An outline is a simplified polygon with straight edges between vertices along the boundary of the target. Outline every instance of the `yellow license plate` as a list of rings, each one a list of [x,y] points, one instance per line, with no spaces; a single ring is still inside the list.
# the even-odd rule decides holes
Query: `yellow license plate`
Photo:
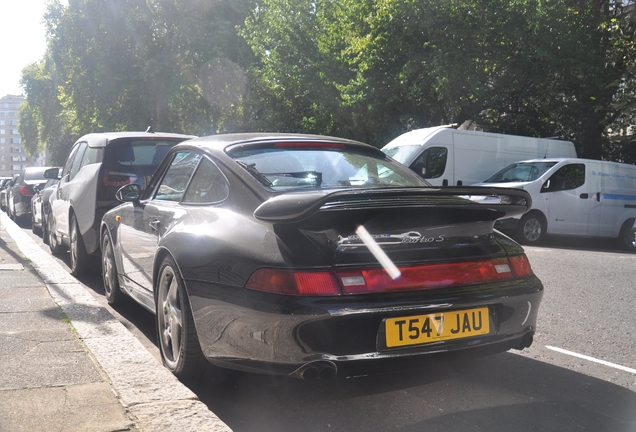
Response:
[[[470,337],[490,333],[490,325],[488,307],[457,311],[452,311],[414,316],[386,319],[385,323],[386,347],[397,347]]]

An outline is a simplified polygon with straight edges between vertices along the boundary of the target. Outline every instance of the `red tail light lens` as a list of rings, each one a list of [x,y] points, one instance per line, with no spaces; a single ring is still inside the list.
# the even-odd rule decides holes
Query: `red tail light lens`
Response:
[[[372,269],[353,272],[337,272],[339,278],[343,284],[344,292],[349,294],[433,289],[437,288],[469,285],[513,279],[513,274],[506,258],[483,261],[437,264],[400,268],[401,275],[394,280],[382,269]]]
[[[246,288],[271,293],[291,295],[329,295],[350,294],[379,293],[422,290],[465,286],[509,280],[531,276],[533,274],[526,256],[520,255],[509,259],[503,258],[475,261],[426,265],[400,268],[400,276],[393,280],[384,269],[366,269],[329,272],[325,271],[313,272],[306,271],[296,272],[287,270],[265,269],[257,270],[248,281]]]
[[[103,184],[106,186],[111,186],[120,187],[128,184],[132,182],[130,174],[110,171],[105,171],[103,177]]]
[[[25,197],[32,196],[34,195],[34,193],[32,189],[29,186],[23,185],[20,188],[20,194]]]
[[[344,144],[340,143],[320,142],[314,142],[308,141],[310,142],[285,142],[277,143],[273,146],[279,148],[290,147],[294,148],[311,147],[320,147],[341,148],[345,148]]]
[[[520,278],[531,276],[533,273],[528,259],[526,255],[522,254],[517,256],[511,257],[509,260],[513,270],[515,277]]]
[[[338,295],[341,293],[338,285],[332,273],[324,271],[322,272],[296,272],[284,270],[270,269],[259,269],[250,278],[246,286],[249,289],[279,294],[296,295]]]

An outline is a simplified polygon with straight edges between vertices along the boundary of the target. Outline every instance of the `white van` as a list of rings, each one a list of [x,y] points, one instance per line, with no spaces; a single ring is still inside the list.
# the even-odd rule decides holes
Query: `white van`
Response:
[[[382,148],[386,154],[405,165],[435,186],[471,185],[483,181],[495,172],[513,162],[534,158],[555,157],[577,157],[575,148],[572,142],[558,140],[526,137],[455,129],[451,126],[440,126],[410,131],[397,137]]]
[[[531,244],[539,242],[548,234],[582,237],[596,237],[617,238],[621,247],[630,250],[634,250],[634,232],[636,217],[636,165],[585,159],[567,158],[561,159],[537,159],[514,163],[498,172],[478,186],[520,188],[530,193],[532,200],[531,209],[521,217],[505,219],[497,222],[496,228],[503,230],[514,230],[522,242]]]

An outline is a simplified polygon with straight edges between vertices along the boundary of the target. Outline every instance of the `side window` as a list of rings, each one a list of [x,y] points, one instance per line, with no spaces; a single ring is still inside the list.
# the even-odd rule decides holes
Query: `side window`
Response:
[[[200,154],[187,151],[176,153],[165,174],[158,186],[154,199],[161,200],[179,202],[183,196],[186,188],[201,158]]]
[[[209,160],[204,158],[195,173],[189,186],[183,201],[189,203],[213,203],[222,201],[226,199],[229,193],[229,187],[226,179],[217,166]]]
[[[419,175],[426,179],[438,178],[444,174],[448,152],[446,147],[431,147],[422,152],[415,161],[411,164],[410,168]]]
[[[101,157],[103,149],[101,148],[94,148],[88,147],[85,151],[81,163],[80,168],[86,165],[93,164],[101,161]]]
[[[585,164],[570,164],[562,167],[551,176],[542,187],[541,192],[551,192],[569,190],[575,189],[581,186],[585,183]]]
[[[81,166],[81,162],[85,151],[87,146],[87,142],[83,142],[77,147],[79,147],[73,159],[70,169],[70,173],[69,180],[72,180],[79,170]]]
[[[63,168],[61,175],[63,179],[70,171],[74,160],[80,145],[75,145],[72,149]]]

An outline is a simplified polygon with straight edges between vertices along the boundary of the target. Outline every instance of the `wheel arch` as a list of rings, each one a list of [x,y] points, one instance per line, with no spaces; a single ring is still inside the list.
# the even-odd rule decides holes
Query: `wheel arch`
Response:
[[[636,214],[633,212],[627,212],[622,214],[620,218],[618,219],[614,229],[614,233],[616,237],[621,235],[626,225],[629,224],[633,225],[633,224],[636,219]]]
[[[174,255],[167,249],[164,247],[159,247],[156,252],[153,267],[152,279],[153,283],[153,297],[156,299],[157,292],[156,285],[159,274],[159,271],[162,263],[166,257],[170,257],[174,262],[176,266],[176,270],[184,284],[187,293],[189,294],[189,292],[186,281],[179,266],[178,262]]]
[[[98,249],[101,255],[103,256],[102,244],[104,235],[109,235],[111,243],[114,253],[116,272],[121,286],[122,283],[122,278],[123,276],[120,270],[123,268],[123,263],[118,242],[118,238],[116,234],[116,230],[113,230],[105,223],[100,224],[99,236]]]

